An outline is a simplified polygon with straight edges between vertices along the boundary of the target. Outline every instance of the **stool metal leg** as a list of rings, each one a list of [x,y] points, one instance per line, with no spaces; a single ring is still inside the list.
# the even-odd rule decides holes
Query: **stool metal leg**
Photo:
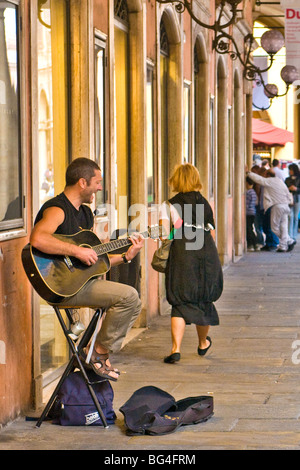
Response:
[[[47,404],[42,414],[37,422],[36,427],[40,427],[42,423],[42,422],[47,416],[58,394],[60,388],[65,380],[69,374],[73,370],[75,366],[74,365],[75,359],[73,356],[70,361],[60,379],[56,387]]]
[[[104,428],[108,428],[107,422],[93,388],[80,359],[78,351],[82,349],[87,345],[96,326],[99,318],[103,315],[103,310],[99,309],[96,311],[90,323],[81,340],[77,349],[73,341],[68,335],[68,330],[58,307],[54,306],[55,311],[69,345],[72,352],[72,357],[56,387],[35,427],[39,427],[48,414],[58,394],[60,388],[67,377],[75,368],[77,363],[94,403],[98,413],[102,421]],[[68,317],[69,317],[69,312],[65,309]]]
[[[87,346],[94,331],[96,327],[98,320],[98,319],[102,317],[104,312],[102,309],[97,309],[94,315],[87,328],[82,337],[78,346],[78,350],[80,351]]]

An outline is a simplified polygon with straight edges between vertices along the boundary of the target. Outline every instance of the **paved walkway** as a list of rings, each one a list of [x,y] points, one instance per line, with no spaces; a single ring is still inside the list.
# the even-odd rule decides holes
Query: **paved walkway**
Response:
[[[249,253],[239,261],[225,270],[225,288],[222,297],[217,303],[221,324],[211,329],[213,344],[207,356],[201,358],[196,354],[197,345],[195,328],[188,325],[184,338],[181,361],[175,365],[164,364],[161,359],[169,352],[170,334],[168,317],[160,317],[152,326],[130,342],[121,352],[114,356],[113,363],[121,369],[122,373],[118,382],[112,384],[115,394],[114,405],[117,416],[117,422],[106,430],[96,427],[61,427],[45,421],[38,430],[33,422],[20,419],[5,428],[0,434],[0,449],[16,450],[21,449],[105,449],[109,451],[126,450],[150,450],[183,452],[189,450],[207,450],[300,449],[300,305],[299,296],[300,248],[299,242],[293,252],[287,254],[262,252]],[[129,436],[125,434],[123,415],[119,411],[119,407],[130,397],[133,392],[144,385],[155,385],[172,394],[177,400],[185,397],[208,394],[214,396],[214,415],[208,422],[181,428],[173,434],[158,437],[146,436]]]

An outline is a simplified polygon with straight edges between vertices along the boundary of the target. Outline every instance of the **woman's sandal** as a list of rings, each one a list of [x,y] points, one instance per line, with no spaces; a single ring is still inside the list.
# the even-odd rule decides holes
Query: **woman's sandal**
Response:
[[[87,368],[91,368],[96,374],[103,378],[114,381],[119,379],[108,374],[111,372],[120,375],[120,371],[118,369],[114,369],[113,367],[106,364],[106,362],[109,358],[109,353],[100,354],[94,349],[91,355],[90,362],[84,364]],[[82,358],[86,361],[87,355],[85,351],[81,351],[80,354]],[[100,365],[100,367],[96,367],[96,363]]]

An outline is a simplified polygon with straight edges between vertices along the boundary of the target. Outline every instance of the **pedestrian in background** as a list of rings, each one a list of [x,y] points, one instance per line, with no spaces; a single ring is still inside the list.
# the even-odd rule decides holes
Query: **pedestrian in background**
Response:
[[[264,187],[264,207],[265,211],[271,208],[271,229],[279,237],[279,244],[277,252],[283,252],[290,251],[294,248],[295,242],[288,234],[288,215],[290,211],[289,203],[290,199],[289,190],[283,181],[276,177],[272,170],[268,170],[265,178],[252,172],[245,173],[254,181],[260,184]]]
[[[261,191],[262,187],[258,184],[253,182],[253,188],[256,194],[257,198],[257,203],[255,209],[255,216],[254,223],[255,231],[257,238],[257,246],[258,246],[260,250],[265,244],[265,239],[266,237],[263,231],[263,223],[264,211],[262,202],[263,200],[261,196]],[[254,165],[250,170],[257,173],[260,169],[259,165]]]
[[[257,241],[257,237],[254,231],[254,227],[256,212],[257,199],[257,195],[253,187],[253,181],[248,177],[246,177],[246,231],[247,247],[248,251],[253,251],[258,250]]]
[[[261,167],[267,170],[270,169],[270,164],[268,159],[264,159],[263,161],[262,159],[261,166]]]
[[[289,173],[289,177],[286,178],[285,182],[291,193],[293,197],[293,203],[291,206],[289,216],[289,222],[288,229],[290,237],[296,241],[298,234],[298,222],[300,207],[300,173],[298,165],[293,163],[288,166]]]
[[[272,163],[272,170],[274,171],[275,175],[276,176],[280,178],[281,180],[285,181],[285,177],[284,172],[280,167],[280,163],[278,159],[274,159]]]
[[[262,236],[264,235],[261,251],[276,251],[279,244],[279,239],[271,229],[271,207],[268,207],[265,211],[264,204],[264,186],[255,182],[255,189],[258,195],[259,203],[257,207],[257,214],[259,230],[263,229],[262,230]],[[265,177],[267,174],[267,170],[263,167],[254,166],[251,170],[252,172]],[[261,244],[261,237],[260,242]]]

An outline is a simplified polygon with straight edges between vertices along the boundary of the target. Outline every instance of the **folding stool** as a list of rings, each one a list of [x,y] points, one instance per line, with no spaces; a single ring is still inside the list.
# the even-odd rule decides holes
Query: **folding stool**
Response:
[[[104,313],[104,309],[100,308],[96,310],[87,328],[84,332],[78,346],[74,342],[69,335],[70,332],[61,314],[60,310],[65,310],[67,317],[71,324],[73,323],[73,317],[72,319],[71,309],[64,307],[60,307],[51,305],[54,309],[70,348],[72,355],[70,360],[55,389],[44,410],[37,422],[36,427],[40,427],[43,421],[47,416],[55,400],[62,385],[70,373],[77,367],[78,367],[83,377],[95,405],[97,411],[102,421],[104,428],[108,428],[107,422],[96,395],[93,389],[92,385],[99,382],[90,382],[80,357],[80,351],[87,346],[92,337],[92,343],[94,343],[96,336],[99,323]]]

